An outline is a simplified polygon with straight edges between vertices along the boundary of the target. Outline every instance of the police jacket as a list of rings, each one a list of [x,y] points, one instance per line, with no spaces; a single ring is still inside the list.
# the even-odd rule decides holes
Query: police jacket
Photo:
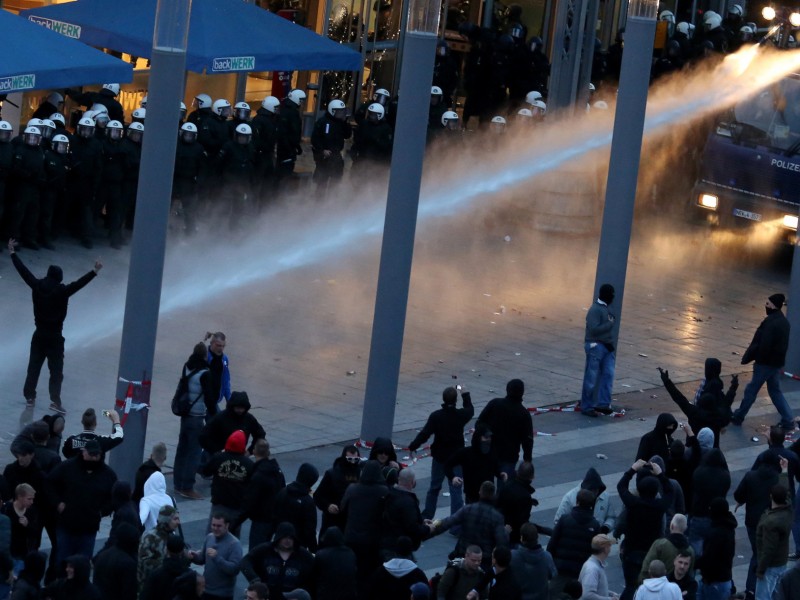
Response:
[[[63,327],[63,323],[66,317],[69,297],[87,285],[97,275],[93,269],[76,281],[66,285],[61,283],[63,275],[60,267],[50,266],[46,277],[38,279],[28,270],[16,253],[11,255],[13,264],[24,281],[32,290],[33,309],[36,328],[41,330],[60,333]]]
[[[38,193],[38,189],[44,179],[44,155],[41,149],[23,144],[13,145],[13,149],[11,169],[11,179],[15,187],[15,194],[25,194]]]
[[[198,135],[197,142],[201,144],[210,157],[216,157],[223,146],[229,139],[226,120],[214,114],[206,117],[197,123],[198,131]]]
[[[302,152],[300,145],[302,133],[302,121],[298,106],[289,100],[285,100],[281,105],[279,131],[277,143],[277,155],[278,161],[293,160]]]
[[[92,188],[97,189],[102,178],[103,158],[102,160],[103,148],[102,143],[94,137],[86,138],[79,136],[75,136],[71,149],[73,158],[72,173],[72,180],[81,185],[90,185]]]
[[[367,159],[377,161],[388,161],[391,157],[393,141],[393,132],[391,126],[385,121],[372,122],[368,119],[360,124],[354,135],[354,141],[351,153],[354,161]]]
[[[108,138],[103,140],[103,159],[104,163],[103,170],[103,183],[121,184],[125,177],[125,173],[128,168],[128,154],[122,144],[122,140],[112,140]]]
[[[133,185],[138,185],[138,178],[141,160],[141,144],[134,142],[128,138],[124,138],[120,143],[126,155],[126,159],[127,163],[124,175],[124,180]]]
[[[274,165],[274,158],[279,128],[279,117],[260,107],[251,123],[255,148],[257,153],[260,164],[265,168],[271,169]]]
[[[233,141],[228,141],[223,146],[218,155],[218,164],[224,181],[232,183],[249,183],[252,179],[255,173],[256,165],[256,155],[253,147],[251,143],[243,144]]]
[[[11,168],[13,152],[13,145],[9,142],[4,143],[0,143],[0,197],[2,197],[2,186],[4,181],[8,178]]]
[[[52,150],[46,149],[44,155],[44,182],[50,189],[57,190],[63,190],[66,186],[66,181],[71,165],[71,159],[69,154],[60,154]]]
[[[197,181],[200,177],[206,167],[207,159],[207,155],[201,143],[195,142],[188,143],[180,139],[177,144],[174,172],[174,179],[188,180]]]
[[[345,140],[350,139],[352,132],[350,125],[344,120],[337,119],[326,113],[324,116],[317,120],[312,133],[311,142],[315,160],[323,160],[322,152],[326,150],[336,153],[340,153],[344,147]]]

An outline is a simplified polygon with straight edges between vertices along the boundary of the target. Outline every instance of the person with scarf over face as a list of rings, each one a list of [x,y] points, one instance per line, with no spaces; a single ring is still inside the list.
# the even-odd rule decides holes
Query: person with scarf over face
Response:
[[[279,491],[275,499],[273,521],[276,525],[282,522],[288,522],[294,525],[300,545],[315,553],[317,549],[316,527],[317,523],[317,511],[310,491],[319,478],[318,469],[309,463],[303,463],[299,468],[295,480]]]
[[[343,531],[345,526],[344,516],[341,511],[341,502],[347,488],[352,484],[358,482],[362,467],[360,454],[358,448],[352,444],[343,448],[340,456],[335,459],[332,468],[326,470],[319,485],[314,494],[314,500],[317,507],[322,512],[322,519],[319,536],[321,540],[326,530],[334,525]]]
[[[486,424],[478,422],[476,426],[469,447],[458,450],[445,464],[445,473],[448,479],[456,486],[463,485],[466,504],[477,502],[479,498],[479,490],[481,485],[485,480],[494,482],[495,478],[503,479],[500,463],[492,448],[493,433]],[[461,466],[463,477],[457,476],[455,468]]]
[[[672,435],[678,427],[678,422],[672,414],[668,413],[661,413],[657,418],[656,424],[653,430],[645,434],[641,437],[635,460],[642,460],[647,461],[654,455],[660,455],[666,462],[669,458],[669,448],[672,441]]]

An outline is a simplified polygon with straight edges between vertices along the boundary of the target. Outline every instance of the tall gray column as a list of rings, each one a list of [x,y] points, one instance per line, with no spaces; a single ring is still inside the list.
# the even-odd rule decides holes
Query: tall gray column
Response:
[[[147,122],[143,140],[135,220],[133,233],[118,375],[121,380],[149,380],[152,376],[161,291],[179,117],[179,108],[182,97],[191,0],[159,0],[156,17],[148,96]],[[120,479],[133,483],[135,471],[143,460],[148,410],[130,411],[125,423],[123,444],[111,453],[110,464]],[[124,400],[128,384],[118,381],[116,398]]]
[[[360,438],[367,440],[380,436],[391,436],[394,419],[412,262],[427,126],[439,17],[439,2],[411,1],[408,29],[405,33],[400,80],[401,89],[388,190],[377,290]]]
[[[634,0],[629,5],[618,95],[616,108],[596,276],[593,299],[597,297],[597,291],[602,284],[609,283],[615,287],[615,304],[618,316],[614,331],[615,344],[618,339],[633,218],[651,64],[652,48],[656,25],[657,0]]]
[[[790,331],[789,344],[784,367],[786,371],[795,375],[800,375],[800,238],[796,233],[795,238],[789,288],[787,295],[787,317],[791,327]],[[781,290],[765,290],[765,297]]]

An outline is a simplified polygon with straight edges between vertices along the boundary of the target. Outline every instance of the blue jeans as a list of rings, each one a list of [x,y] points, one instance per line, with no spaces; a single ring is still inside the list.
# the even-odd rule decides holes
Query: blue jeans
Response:
[[[58,562],[59,568],[63,573],[63,567],[67,558],[73,555],[82,555],[91,560],[94,553],[94,549],[97,532],[89,533],[74,533],[66,531],[63,527],[59,526],[56,531],[58,543]]]
[[[746,386],[740,407],[734,412],[733,421],[741,423],[754,403],[757,395],[762,386],[766,383],[769,396],[773,404],[781,416],[781,425],[790,428],[793,424],[793,416],[788,404],[780,388],[780,368],[756,364],[753,368],[753,376],[751,382]]]
[[[696,597],[697,600],[729,600],[731,589],[731,581],[707,584],[702,581],[698,584],[698,589]]]
[[[777,585],[779,580],[787,568],[786,564],[781,566],[766,568],[764,577],[758,577],[755,590],[755,596],[756,600],[771,600],[773,592]]]
[[[799,484],[795,495],[794,510],[794,518],[792,528],[792,532],[794,540],[796,553],[800,554],[800,484]]]
[[[204,424],[204,416],[181,417],[179,438],[174,461],[173,483],[176,490],[192,490],[195,482],[195,474],[200,463],[201,449],[199,441],[199,436]]]
[[[711,519],[708,517],[690,517],[687,535],[688,540],[694,551],[696,559],[703,555],[703,543],[711,528]]]
[[[608,407],[611,403],[611,394],[615,371],[615,352],[611,352],[602,343],[585,342],[586,361],[581,400],[581,409],[585,411],[599,407]]]
[[[749,541],[751,545],[751,559],[749,564],[745,588],[747,592],[755,593],[757,576],[756,578],[757,560],[756,527],[750,526],[746,526]]]
[[[442,487],[443,480],[445,477],[444,464],[432,458],[431,471],[431,477],[430,486],[426,496],[425,505],[422,516],[427,519],[433,519],[436,509],[438,497]],[[448,484],[450,495],[450,514],[454,513],[464,505],[463,494],[463,486],[459,487],[454,487],[448,479]],[[461,477],[461,467],[459,466],[454,469],[456,475]]]

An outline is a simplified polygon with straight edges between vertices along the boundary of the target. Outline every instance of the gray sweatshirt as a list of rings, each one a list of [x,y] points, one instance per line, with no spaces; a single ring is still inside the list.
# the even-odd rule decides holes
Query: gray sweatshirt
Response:
[[[208,534],[201,552],[192,560],[196,564],[205,565],[204,574],[206,584],[205,589],[206,593],[216,596],[233,596],[237,577],[243,555],[241,544],[238,539],[229,532],[224,536],[218,539],[212,534]],[[216,548],[217,556],[209,557],[206,553],[208,548]]]
[[[591,556],[583,565],[580,572],[579,577],[583,589],[583,593],[580,600],[610,600],[607,578],[605,572],[605,565],[595,556]]]
[[[613,343],[613,336],[614,320],[610,319],[608,315],[613,315],[606,304],[601,304],[599,300],[594,302],[588,310],[586,318],[585,342],[608,343]]]

